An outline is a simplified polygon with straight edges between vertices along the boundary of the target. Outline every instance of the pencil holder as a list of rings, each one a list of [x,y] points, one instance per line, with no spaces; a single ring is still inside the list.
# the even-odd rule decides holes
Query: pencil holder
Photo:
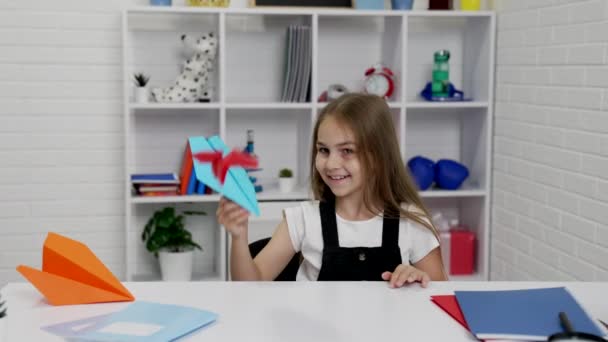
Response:
[[[481,4],[481,0],[461,0],[461,10],[470,11],[476,11],[480,10]]]
[[[393,10],[412,10],[414,0],[391,0],[391,5]]]
[[[188,6],[205,7],[228,7],[231,1],[227,0],[187,0],[187,2]]]
[[[429,0],[429,5],[428,9],[431,10],[451,10],[452,8],[452,0]]]
[[[150,0],[150,5],[155,6],[171,6],[172,4],[172,0]]]
[[[356,9],[365,10],[384,10],[384,1],[382,0],[354,0],[355,7]]]

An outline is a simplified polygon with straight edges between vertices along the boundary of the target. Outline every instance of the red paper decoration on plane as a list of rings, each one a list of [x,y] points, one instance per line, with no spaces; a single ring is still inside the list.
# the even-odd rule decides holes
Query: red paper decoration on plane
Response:
[[[229,168],[236,166],[240,166],[244,168],[257,168],[258,164],[258,160],[249,154],[237,150],[233,150],[223,158],[221,152],[201,152],[193,154],[193,157],[200,162],[205,163],[211,163],[213,172],[220,182],[220,184],[223,184]]]

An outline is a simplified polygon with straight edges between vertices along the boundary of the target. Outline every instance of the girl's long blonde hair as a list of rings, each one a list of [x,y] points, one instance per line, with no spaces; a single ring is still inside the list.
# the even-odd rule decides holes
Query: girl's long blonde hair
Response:
[[[328,117],[333,117],[350,128],[355,135],[358,157],[367,180],[363,192],[363,201],[366,209],[379,216],[384,208],[384,216],[410,219],[428,228],[437,236],[437,232],[432,223],[428,212],[418,195],[418,191],[404,165],[401,155],[398,141],[390,110],[384,99],[374,95],[355,93],[343,95],[326,106],[318,116],[313,132],[311,155],[311,185],[314,198],[321,201],[328,201],[333,194],[321,177],[315,166],[317,151],[316,144],[320,125]],[[413,205],[416,209],[408,210],[409,205]],[[405,209],[401,204],[409,204]],[[374,206],[381,203],[381,208]]]

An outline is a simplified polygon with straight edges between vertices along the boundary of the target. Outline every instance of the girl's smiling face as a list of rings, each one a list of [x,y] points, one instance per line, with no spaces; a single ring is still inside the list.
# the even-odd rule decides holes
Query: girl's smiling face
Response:
[[[337,197],[361,196],[364,190],[363,183],[364,177],[357,151],[357,146],[354,134],[350,128],[346,125],[342,124],[331,116],[327,116],[319,126],[316,144],[317,154],[316,152],[315,165],[316,169],[324,181],[334,194]]]

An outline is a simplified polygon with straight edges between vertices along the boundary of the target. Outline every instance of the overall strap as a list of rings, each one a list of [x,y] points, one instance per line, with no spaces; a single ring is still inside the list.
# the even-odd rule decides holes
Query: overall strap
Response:
[[[319,203],[320,209],[321,222],[324,247],[339,247],[338,231],[337,227],[335,207],[335,198],[332,196],[325,201],[322,201]]]
[[[399,221],[400,223],[399,213],[389,214],[385,209],[385,215],[383,219],[382,245],[382,247],[399,247],[398,240],[399,242]],[[386,217],[390,215],[392,217]]]

